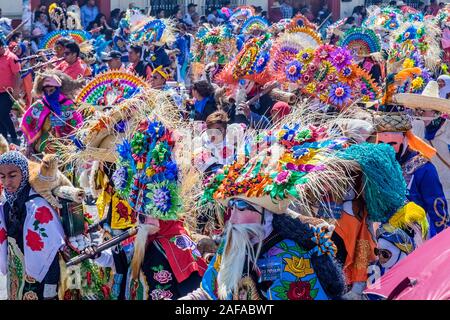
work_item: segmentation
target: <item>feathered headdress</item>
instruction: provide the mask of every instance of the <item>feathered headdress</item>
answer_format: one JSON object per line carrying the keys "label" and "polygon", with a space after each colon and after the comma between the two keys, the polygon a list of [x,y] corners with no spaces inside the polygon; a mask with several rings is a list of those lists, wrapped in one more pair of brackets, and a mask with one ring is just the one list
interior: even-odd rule
{"label": "feathered headdress", "polygon": [[389,220],[389,224],[396,228],[405,229],[410,228],[414,228],[415,224],[419,225],[422,237],[426,239],[429,229],[429,225],[426,213],[424,209],[413,202],[409,202],[404,206],[397,211]]}

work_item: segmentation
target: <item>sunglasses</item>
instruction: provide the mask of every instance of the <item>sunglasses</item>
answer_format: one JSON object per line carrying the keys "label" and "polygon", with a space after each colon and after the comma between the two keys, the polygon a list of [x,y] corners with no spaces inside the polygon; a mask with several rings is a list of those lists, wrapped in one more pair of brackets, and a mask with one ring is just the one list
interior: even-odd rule
{"label": "sunglasses", "polygon": [[392,253],[389,251],[385,249],[381,249],[375,248],[374,251],[375,255],[383,257],[383,258],[388,260],[392,257]]}
{"label": "sunglasses", "polygon": [[231,211],[232,208],[235,208],[240,211],[248,210],[256,212],[260,213],[262,213],[253,206],[247,202],[243,200],[237,199],[231,199],[228,203],[228,207]]}

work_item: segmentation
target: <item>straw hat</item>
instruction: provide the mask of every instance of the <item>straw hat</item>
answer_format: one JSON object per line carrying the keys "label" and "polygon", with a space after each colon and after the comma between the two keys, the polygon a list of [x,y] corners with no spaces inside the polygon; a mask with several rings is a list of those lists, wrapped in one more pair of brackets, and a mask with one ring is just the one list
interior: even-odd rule
{"label": "straw hat", "polygon": [[418,94],[404,93],[397,94],[393,96],[393,102],[399,105],[412,109],[432,110],[437,111],[444,113],[450,113],[450,100],[440,98],[439,93],[439,87],[437,81],[430,81],[425,88],[421,95]]}

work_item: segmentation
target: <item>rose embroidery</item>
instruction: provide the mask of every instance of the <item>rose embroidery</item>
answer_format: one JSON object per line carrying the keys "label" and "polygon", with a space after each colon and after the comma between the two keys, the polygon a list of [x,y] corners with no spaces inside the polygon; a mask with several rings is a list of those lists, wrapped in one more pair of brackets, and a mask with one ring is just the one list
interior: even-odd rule
{"label": "rose embroidery", "polygon": [[159,289],[154,289],[150,294],[152,298],[152,300],[160,300],[171,299],[173,295],[169,290],[165,290],[161,289],[157,288]]}
{"label": "rose embroidery", "polygon": [[3,243],[6,239],[7,238],[6,231],[3,227],[1,230],[0,228],[0,245],[3,244]]}
{"label": "rose embroidery", "polygon": [[289,300],[313,300],[310,293],[311,289],[311,286],[309,282],[299,281],[298,282],[294,282],[290,283],[289,289],[287,293],[287,296]]}
{"label": "rose embroidery", "polygon": [[38,300],[38,297],[36,293],[32,291],[30,291],[26,292],[23,296],[23,300]]}
{"label": "rose embroidery", "polygon": [[49,208],[44,206],[43,207],[39,207],[36,211],[35,215],[35,219],[41,224],[46,224],[54,219],[51,212]]}
{"label": "rose embroidery", "polygon": [[37,233],[29,229],[28,230],[26,237],[26,243],[29,248],[33,251],[40,251],[43,249],[44,245],[44,244],[40,235]]}
{"label": "rose embroidery", "polygon": [[154,280],[155,280],[162,284],[165,284],[171,281],[172,280],[172,276],[170,272],[166,270],[160,270],[162,271],[155,272],[153,276]]}

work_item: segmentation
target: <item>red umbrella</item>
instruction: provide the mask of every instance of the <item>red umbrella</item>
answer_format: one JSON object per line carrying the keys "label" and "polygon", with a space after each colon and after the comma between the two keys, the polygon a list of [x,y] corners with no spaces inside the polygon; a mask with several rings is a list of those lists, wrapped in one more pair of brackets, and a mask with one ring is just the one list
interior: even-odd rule
{"label": "red umbrella", "polygon": [[375,284],[367,288],[364,293],[369,294],[375,294],[390,300],[450,300],[450,227],[426,242],[401,261],[390,270]]}

